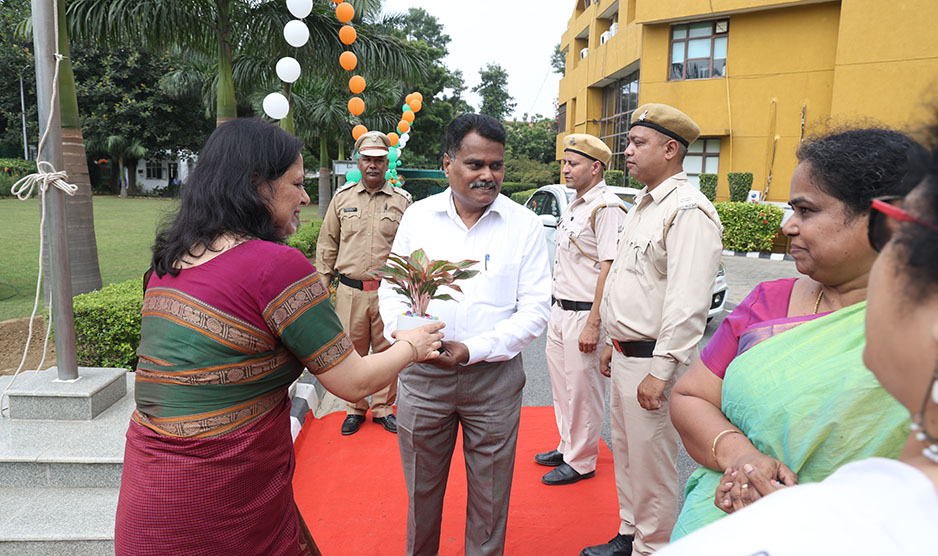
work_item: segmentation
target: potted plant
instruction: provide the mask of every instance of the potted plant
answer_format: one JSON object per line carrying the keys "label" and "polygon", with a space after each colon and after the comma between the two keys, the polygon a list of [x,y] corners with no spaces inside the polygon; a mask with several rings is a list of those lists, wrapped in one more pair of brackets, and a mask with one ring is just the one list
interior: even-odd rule
{"label": "potted plant", "polygon": [[411,310],[398,316],[398,329],[407,330],[427,324],[428,320],[438,320],[426,313],[430,300],[455,300],[449,293],[437,293],[442,286],[458,292],[463,293],[456,281],[470,278],[478,274],[479,270],[466,270],[479,261],[467,260],[455,263],[443,260],[430,260],[423,249],[418,249],[409,256],[404,256],[391,253],[385,266],[373,271],[375,275],[393,285],[396,292],[404,296],[409,302]]}

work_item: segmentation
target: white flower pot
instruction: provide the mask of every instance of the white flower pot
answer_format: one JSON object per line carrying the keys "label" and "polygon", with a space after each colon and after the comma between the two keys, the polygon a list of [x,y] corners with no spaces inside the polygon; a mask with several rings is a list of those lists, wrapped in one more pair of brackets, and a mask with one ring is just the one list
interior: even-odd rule
{"label": "white flower pot", "polygon": [[430,323],[438,322],[438,318],[427,316],[417,316],[402,314],[397,316],[397,330],[411,330]]}

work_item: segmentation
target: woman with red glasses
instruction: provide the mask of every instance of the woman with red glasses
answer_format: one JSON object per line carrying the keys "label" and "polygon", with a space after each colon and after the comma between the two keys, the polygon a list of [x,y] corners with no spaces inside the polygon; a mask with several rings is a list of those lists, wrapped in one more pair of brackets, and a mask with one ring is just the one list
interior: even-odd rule
{"label": "woman with red glasses", "polygon": [[[873,456],[898,457],[904,438],[908,415],[878,384],[862,363],[864,309],[869,271],[877,255],[867,241],[868,210],[874,196],[906,194],[919,180],[909,175],[910,159],[924,156],[924,149],[904,134],[884,129],[857,129],[806,140],[796,153],[799,163],[792,177],[789,202],[795,211],[782,228],[791,241],[791,253],[802,277],[762,283],[727,317],[694,364],[672,389],[671,418],[689,454],[701,464],[687,482],[685,502],[671,537],[674,541],[785,486],[822,480],[846,463]],[[746,465],[758,470],[776,483],[766,489],[755,488],[741,473]]]}
{"label": "woman with red glasses", "polygon": [[[933,130],[934,150],[926,177],[902,202],[895,198],[874,200],[867,232],[871,247],[880,253],[870,271],[865,322],[866,340],[862,360],[883,386],[913,418],[899,461],[875,457],[845,465],[821,483],[785,488],[724,520],[705,528],[658,552],[662,556],[721,554],[727,556],[761,554],[780,556],[791,554],[918,555],[938,555],[938,126]],[[776,489],[771,476],[749,466],[736,475],[756,489]]]}

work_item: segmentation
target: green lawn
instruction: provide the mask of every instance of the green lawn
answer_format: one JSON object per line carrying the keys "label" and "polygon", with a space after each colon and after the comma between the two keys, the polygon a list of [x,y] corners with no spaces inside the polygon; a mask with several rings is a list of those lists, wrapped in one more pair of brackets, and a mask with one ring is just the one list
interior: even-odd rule
{"label": "green lawn", "polygon": [[[96,196],[94,200],[95,229],[102,280],[105,285],[141,276],[149,265],[156,228],[165,216],[175,209],[175,200],[139,198],[122,199],[108,196]],[[32,308],[37,277],[39,240],[39,211],[38,200],[21,201],[14,199],[0,199],[0,300],[14,293],[9,284],[19,289],[19,295],[0,301],[0,321],[28,316]],[[302,215],[304,222],[317,216],[318,207],[314,205],[304,208]]]}

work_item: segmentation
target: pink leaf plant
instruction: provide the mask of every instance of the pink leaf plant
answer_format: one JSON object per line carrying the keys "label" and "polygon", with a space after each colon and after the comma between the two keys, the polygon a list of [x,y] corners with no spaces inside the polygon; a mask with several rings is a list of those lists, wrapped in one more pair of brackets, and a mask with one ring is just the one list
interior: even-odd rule
{"label": "pink leaf plant", "polygon": [[446,293],[437,293],[442,286],[458,292],[463,293],[456,281],[470,278],[478,274],[479,270],[466,270],[479,261],[467,260],[455,263],[443,260],[430,260],[423,249],[417,249],[409,256],[391,253],[385,266],[374,270],[374,274],[394,286],[394,291],[406,297],[410,303],[412,316],[427,316],[426,311],[431,300],[455,300],[452,296]]}

